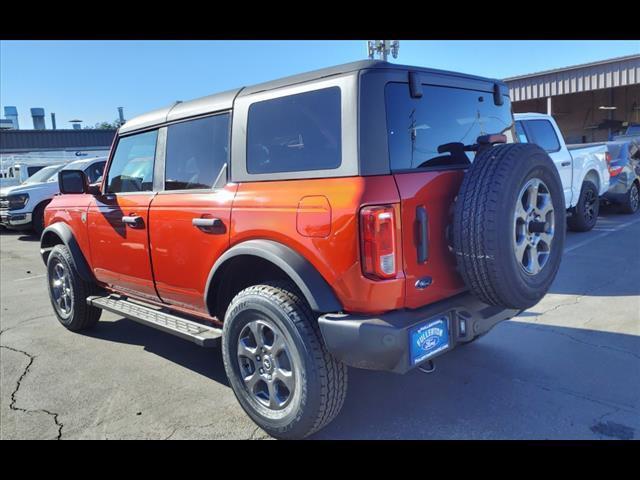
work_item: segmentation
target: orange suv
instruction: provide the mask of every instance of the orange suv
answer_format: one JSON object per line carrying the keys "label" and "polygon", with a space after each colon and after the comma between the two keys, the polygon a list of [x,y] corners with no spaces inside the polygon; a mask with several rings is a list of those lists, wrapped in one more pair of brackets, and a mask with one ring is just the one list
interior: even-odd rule
{"label": "orange suv", "polygon": [[338,414],[346,396],[347,366],[401,373],[432,365],[433,358],[482,335],[498,323],[539,302],[558,271],[564,240],[565,205],[558,173],[545,151],[533,144],[505,143],[513,139],[513,118],[506,86],[498,80],[376,61],[360,61],[175,104],[132,119],[118,130],[101,184],[89,185],[83,171],[61,171],[59,179],[61,193],[47,206],[40,251],[47,266],[49,294],[58,320],[72,332],[93,327],[104,309],[207,347],[220,345],[230,385],[244,410],[263,429],[277,438],[302,438],[322,428]]}

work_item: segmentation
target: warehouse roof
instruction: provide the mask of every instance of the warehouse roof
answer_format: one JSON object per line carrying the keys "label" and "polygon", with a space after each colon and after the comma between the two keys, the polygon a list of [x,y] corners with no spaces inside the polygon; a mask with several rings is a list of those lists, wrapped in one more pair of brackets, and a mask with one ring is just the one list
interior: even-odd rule
{"label": "warehouse roof", "polygon": [[45,150],[85,149],[98,148],[109,148],[116,133],[116,129],[85,129],[81,130],[67,129],[62,130],[0,130],[0,152],[5,153]]}
{"label": "warehouse roof", "polygon": [[630,55],[593,62],[527,74],[503,79],[508,86],[512,101],[520,101],[608,88],[640,84],[640,55]]}

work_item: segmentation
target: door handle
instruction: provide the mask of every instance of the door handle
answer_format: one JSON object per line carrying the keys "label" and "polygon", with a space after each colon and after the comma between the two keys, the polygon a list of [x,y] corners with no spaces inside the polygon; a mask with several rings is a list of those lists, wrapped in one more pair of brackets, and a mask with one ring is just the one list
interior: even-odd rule
{"label": "door handle", "polygon": [[142,216],[132,215],[130,216],[123,216],[122,218],[122,222],[132,227],[133,228],[140,228],[144,226],[144,222]]}
{"label": "door handle", "polygon": [[225,233],[224,223],[220,219],[216,218],[202,218],[198,217],[192,219],[192,225],[208,233]]}
{"label": "door handle", "polygon": [[568,166],[572,163],[569,161],[564,161],[566,162],[562,162],[561,165],[562,166]]}
{"label": "door handle", "polygon": [[416,208],[417,230],[417,260],[419,264],[426,263],[428,256],[428,219],[426,209],[423,205]]}

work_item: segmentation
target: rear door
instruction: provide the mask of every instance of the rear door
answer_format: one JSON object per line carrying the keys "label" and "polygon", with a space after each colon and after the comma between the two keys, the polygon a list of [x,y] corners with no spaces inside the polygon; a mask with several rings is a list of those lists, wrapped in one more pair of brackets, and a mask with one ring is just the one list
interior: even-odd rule
{"label": "rear door", "polygon": [[149,214],[151,255],[156,287],[160,297],[165,302],[202,312],[206,311],[204,292],[209,273],[216,259],[228,248],[232,202],[238,185],[227,183],[227,167],[229,160],[230,112],[223,113],[172,124],[166,127],[166,143],[164,165],[160,170],[163,176],[163,183],[157,196],[152,201]]}
{"label": "rear door", "polygon": [[150,262],[148,235],[148,214],[149,206],[154,195],[154,165],[156,154],[158,131],[155,130],[121,137],[118,141],[103,186],[103,192],[92,199],[87,216],[91,253],[91,264],[96,278],[120,291],[153,300],[158,300],[154,285]]}
{"label": "rear door", "polygon": [[571,154],[559,137],[560,134],[548,119],[525,119],[516,121],[516,131],[521,143],[535,143],[545,150],[553,161],[560,175],[564,193],[566,206],[571,205],[572,197],[572,179],[574,167]]}
{"label": "rear door", "polygon": [[456,269],[456,261],[450,246],[449,232],[453,217],[453,203],[462,181],[465,170],[473,159],[473,152],[465,152],[461,146],[475,143],[479,135],[505,133],[510,136],[513,123],[509,98],[503,95],[503,105],[495,105],[492,92],[493,84],[487,83],[487,91],[426,84],[422,84],[422,98],[411,98],[408,83],[388,83],[385,88],[385,96],[390,163],[401,199],[401,207],[404,267],[406,278],[406,307],[414,308],[455,295],[466,288]]}

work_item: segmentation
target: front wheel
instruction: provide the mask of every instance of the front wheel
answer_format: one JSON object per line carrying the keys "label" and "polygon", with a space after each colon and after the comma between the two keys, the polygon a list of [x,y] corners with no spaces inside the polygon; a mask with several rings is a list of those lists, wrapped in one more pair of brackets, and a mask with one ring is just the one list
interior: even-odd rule
{"label": "front wheel", "polygon": [[347,367],[331,356],[324,345],[316,320],[306,302],[299,297],[294,287],[288,283],[274,282],[249,287],[238,294],[232,301],[225,316],[222,341],[224,366],[232,388],[240,404],[255,423],[273,437],[287,439],[303,438],[319,430],[332,421],[339,412],[346,396],[347,378]]}
{"label": "front wheel", "polygon": [[93,327],[99,320],[102,310],[86,304],[86,298],[97,293],[97,288],[95,284],[82,279],[77,270],[73,258],[66,245],[56,245],[50,253],[47,262],[48,291],[51,302],[58,319],[65,328],[72,331],[81,331]]}
{"label": "front wheel", "polygon": [[640,207],[640,190],[637,182],[634,182],[631,187],[627,193],[623,203],[621,205],[621,209],[623,213],[632,214],[636,213]]}
{"label": "front wheel", "polygon": [[599,212],[599,201],[598,190],[595,184],[590,181],[585,181],[582,186],[578,203],[574,209],[572,216],[568,217],[567,222],[570,229],[577,232],[584,232],[592,230],[596,224]]}

